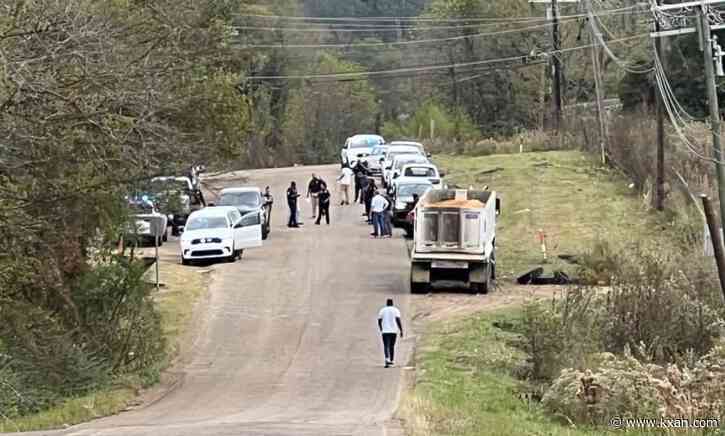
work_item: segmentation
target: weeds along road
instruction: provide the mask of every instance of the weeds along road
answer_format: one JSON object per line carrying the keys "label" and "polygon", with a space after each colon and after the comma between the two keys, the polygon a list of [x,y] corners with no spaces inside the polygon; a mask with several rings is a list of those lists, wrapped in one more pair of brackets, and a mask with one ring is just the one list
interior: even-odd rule
{"label": "weeds along road", "polygon": [[[271,186],[275,200],[272,216],[273,229],[263,248],[245,251],[240,261],[216,266],[203,319],[195,328],[201,329],[185,366],[183,383],[159,401],[147,407],[60,431],[33,433],[76,436],[97,435],[209,436],[236,435],[389,435],[399,433],[387,424],[395,411],[401,383],[401,367],[410,355],[411,342],[400,342],[396,367],[385,370],[376,319],[378,310],[391,295],[404,313],[408,316],[409,298],[407,294],[408,260],[401,235],[389,240],[370,240],[368,226],[361,220],[361,206],[338,207],[335,180],[340,166],[325,166],[261,170],[228,174],[208,179],[209,185],[215,187],[252,185]],[[333,190],[332,222],[330,226],[313,224],[308,203],[301,201],[303,229],[288,229],[285,191],[291,179],[301,188],[306,185],[313,171],[323,176]]]}

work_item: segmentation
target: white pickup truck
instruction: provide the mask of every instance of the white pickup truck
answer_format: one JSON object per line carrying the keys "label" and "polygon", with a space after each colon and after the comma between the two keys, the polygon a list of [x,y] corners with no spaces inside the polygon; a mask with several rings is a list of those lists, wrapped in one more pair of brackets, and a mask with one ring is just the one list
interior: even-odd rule
{"label": "white pickup truck", "polygon": [[465,282],[470,289],[478,293],[487,293],[495,279],[495,262],[496,219],[500,212],[500,201],[494,191],[440,189],[442,190],[428,190],[419,200],[415,209],[415,228],[411,259],[410,289],[412,293],[426,293],[435,281],[450,281]]}

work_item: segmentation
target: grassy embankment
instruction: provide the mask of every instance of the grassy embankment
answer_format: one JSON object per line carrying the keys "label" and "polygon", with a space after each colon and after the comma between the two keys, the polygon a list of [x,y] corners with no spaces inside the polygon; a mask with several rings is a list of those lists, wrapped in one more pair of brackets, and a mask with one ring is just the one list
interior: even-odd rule
{"label": "grassy embankment", "polygon": [[[581,254],[600,237],[624,243],[630,239],[648,236],[654,227],[639,198],[630,191],[626,181],[607,170],[600,169],[583,154],[569,151],[497,155],[475,158],[437,156],[436,160],[449,174],[448,180],[463,187],[487,185],[502,197],[502,213],[497,230],[497,244],[500,279],[508,283],[519,274],[542,264],[543,259],[537,233],[540,228],[546,233],[549,263],[544,265],[548,273],[559,268],[573,273],[576,269],[555,258],[559,254]],[[517,323],[522,314],[521,307],[509,307],[463,319],[438,322],[427,327],[425,337],[418,348],[416,385],[402,403],[400,415],[411,435],[548,435],[557,436],[607,434],[607,429],[589,429],[565,425],[544,415],[538,403],[526,399],[527,385],[513,375],[526,356],[513,345],[518,336],[505,326]],[[496,167],[502,170],[483,174]]]}
{"label": "grassy embankment", "polygon": [[[11,421],[3,420],[0,415],[0,432],[31,431],[63,427],[118,413],[133,404],[143,386],[159,381],[157,374],[128,377],[117,381],[114,385],[90,395],[69,399],[59,406],[43,412]],[[165,285],[156,297],[168,346],[168,356],[164,362],[159,362],[159,370],[168,367],[179,352],[180,343],[192,320],[192,310],[196,301],[207,291],[207,280],[200,270],[187,268],[172,262],[161,261],[160,279]],[[149,281],[153,281],[153,267],[147,274]]]}

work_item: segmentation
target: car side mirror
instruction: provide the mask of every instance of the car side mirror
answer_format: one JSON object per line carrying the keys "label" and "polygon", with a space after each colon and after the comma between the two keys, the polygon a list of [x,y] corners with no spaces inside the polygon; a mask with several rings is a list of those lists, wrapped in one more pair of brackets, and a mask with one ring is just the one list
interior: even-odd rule
{"label": "car side mirror", "polygon": [[446,176],[446,173],[444,172],[439,172],[439,175],[441,178]]}
{"label": "car side mirror", "polygon": [[393,178],[397,178],[401,175],[399,173],[395,173],[393,177]]}
{"label": "car side mirror", "polygon": [[432,154],[429,152],[427,152],[426,155],[426,157],[430,158],[431,156],[432,158]]}
{"label": "car side mirror", "polygon": [[207,204],[207,207],[214,207],[215,205],[215,203],[211,202]]}

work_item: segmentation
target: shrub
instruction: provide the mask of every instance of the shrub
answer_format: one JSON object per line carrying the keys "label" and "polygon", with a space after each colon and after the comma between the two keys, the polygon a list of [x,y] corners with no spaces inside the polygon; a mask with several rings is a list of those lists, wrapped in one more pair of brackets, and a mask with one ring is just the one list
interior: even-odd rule
{"label": "shrub", "polygon": [[640,362],[627,351],[622,358],[609,353],[598,354],[598,363],[590,370],[581,371],[572,369],[565,369],[547,391],[542,400],[543,406],[549,413],[567,418],[572,421],[597,424],[605,424],[613,415],[625,418],[654,417],[701,419],[723,416],[725,392],[725,347],[719,346],[697,361],[693,369],[671,365],[664,366]]}

